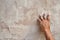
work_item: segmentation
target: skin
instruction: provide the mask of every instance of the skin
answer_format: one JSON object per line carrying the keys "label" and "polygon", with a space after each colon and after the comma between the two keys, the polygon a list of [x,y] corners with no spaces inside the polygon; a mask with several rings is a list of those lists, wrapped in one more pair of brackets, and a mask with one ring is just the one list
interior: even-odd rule
{"label": "skin", "polygon": [[54,40],[54,39],[50,30],[50,16],[48,15],[47,14],[46,18],[44,13],[43,16],[39,16],[38,23],[39,21],[39,26],[42,32],[44,32],[46,39],[47,40]]}

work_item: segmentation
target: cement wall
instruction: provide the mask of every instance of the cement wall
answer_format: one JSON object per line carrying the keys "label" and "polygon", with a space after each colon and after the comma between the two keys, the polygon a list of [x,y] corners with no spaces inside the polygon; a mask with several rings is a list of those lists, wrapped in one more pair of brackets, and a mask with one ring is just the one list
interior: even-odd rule
{"label": "cement wall", "polygon": [[45,38],[43,34],[41,32],[39,33],[38,27],[36,21],[38,17],[38,15],[41,15],[43,13],[49,14],[48,13],[52,15],[50,15],[51,17],[51,31],[55,39],[56,40],[60,40],[60,0],[0,0],[0,40],[45,40]]}

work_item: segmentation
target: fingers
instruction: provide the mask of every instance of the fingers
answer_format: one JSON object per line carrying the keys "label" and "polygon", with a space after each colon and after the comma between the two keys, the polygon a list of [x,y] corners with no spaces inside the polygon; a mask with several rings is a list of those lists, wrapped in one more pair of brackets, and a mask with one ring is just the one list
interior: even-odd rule
{"label": "fingers", "polygon": [[45,20],[45,14],[42,15],[44,16],[39,16],[39,20],[41,21]]}
{"label": "fingers", "polygon": [[50,17],[51,16],[47,15],[47,19],[49,22],[50,18]]}
{"label": "fingers", "polygon": [[43,16],[39,16],[39,20],[42,21],[43,20],[42,17]]}
{"label": "fingers", "polygon": [[41,20],[39,19],[36,21],[41,22]]}
{"label": "fingers", "polygon": [[[38,19],[40,22],[44,20],[48,20],[49,21],[50,20],[50,16],[48,14],[47,17],[44,13],[43,16],[39,16],[39,19]],[[46,17],[45,18],[45,16],[46,16]]]}
{"label": "fingers", "polygon": [[40,20],[38,18],[37,21],[38,25],[40,22]]}
{"label": "fingers", "polygon": [[40,15],[39,14],[39,18],[37,20],[38,23],[41,23],[42,19]]}
{"label": "fingers", "polygon": [[45,14],[43,14],[43,19],[45,19]]}
{"label": "fingers", "polygon": [[37,19],[38,26],[39,25],[40,25],[42,21],[39,19]]}

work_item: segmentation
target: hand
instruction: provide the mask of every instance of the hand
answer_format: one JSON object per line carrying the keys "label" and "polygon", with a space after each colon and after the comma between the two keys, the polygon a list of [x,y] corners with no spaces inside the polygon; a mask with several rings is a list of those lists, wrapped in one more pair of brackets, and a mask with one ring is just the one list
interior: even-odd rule
{"label": "hand", "polygon": [[41,31],[45,32],[43,31],[47,30],[50,30],[50,18],[48,14],[45,19],[45,14],[42,15],[44,16],[39,16],[39,19],[38,20]]}

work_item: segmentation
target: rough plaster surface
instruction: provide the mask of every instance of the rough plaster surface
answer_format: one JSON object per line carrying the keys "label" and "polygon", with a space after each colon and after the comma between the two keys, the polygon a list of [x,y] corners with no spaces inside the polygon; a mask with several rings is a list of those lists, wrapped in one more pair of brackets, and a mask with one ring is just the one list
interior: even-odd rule
{"label": "rough plaster surface", "polygon": [[38,27],[36,21],[38,17],[38,15],[41,15],[43,13],[50,13],[51,15],[50,14],[51,18],[51,31],[55,39],[56,40],[60,40],[60,30],[59,32],[60,28],[60,20],[59,22],[60,18],[60,0],[0,0],[0,40],[45,40],[45,38],[43,34],[41,32],[39,33]]}

